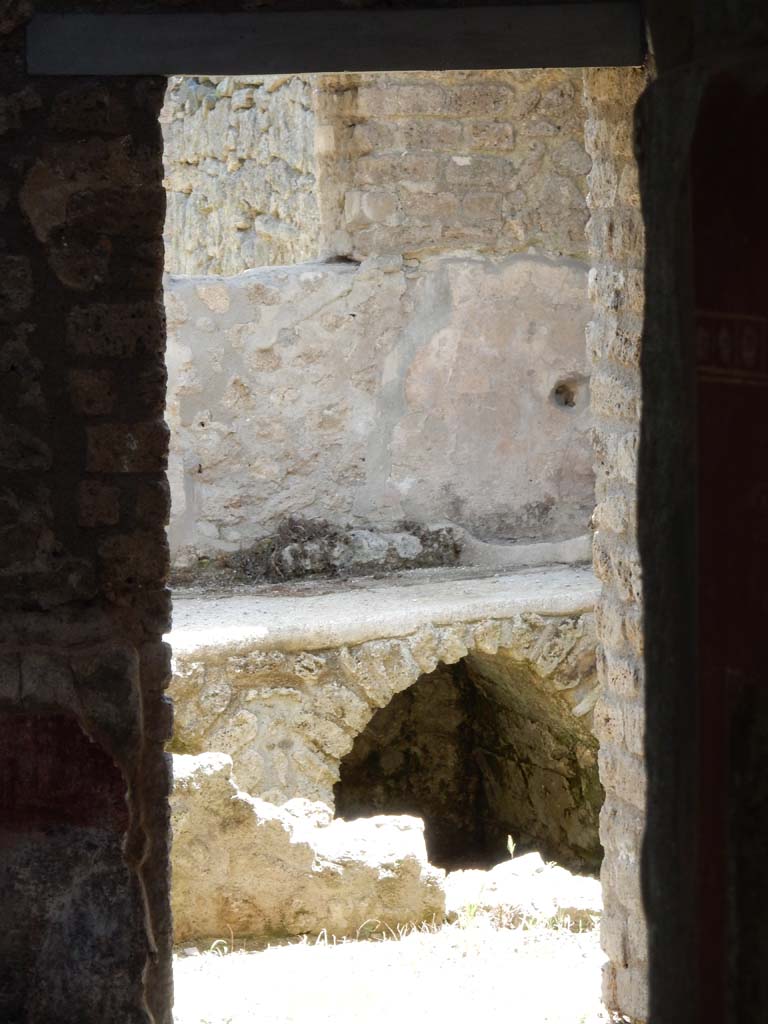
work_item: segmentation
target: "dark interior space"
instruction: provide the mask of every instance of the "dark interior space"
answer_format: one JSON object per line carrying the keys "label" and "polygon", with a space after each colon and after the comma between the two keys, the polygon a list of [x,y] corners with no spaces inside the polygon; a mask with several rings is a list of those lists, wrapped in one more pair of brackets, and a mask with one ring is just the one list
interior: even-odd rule
{"label": "dark interior space", "polygon": [[[766,710],[763,660],[752,638],[760,635],[765,619],[765,568],[768,551],[768,296],[765,279],[768,262],[768,211],[764,199],[768,138],[753,128],[768,116],[768,68],[727,71],[710,83],[702,103],[691,152],[691,192],[697,356],[700,673],[699,751],[700,849],[705,852],[699,874],[701,916],[699,949],[702,984],[709,1005],[723,1015],[728,954],[738,962],[749,947],[767,949],[763,931],[747,932],[744,921],[754,910],[764,863],[763,854],[738,841],[765,796]],[[752,976],[750,984],[735,997],[743,1015],[768,997],[765,977]],[[742,898],[729,903],[724,894],[737,880],[747,888],[749,909]]]}
{"label": "dark interior space", "polygon": [[[109,755],[87,736],[74,716],[41,710],[32,714],[21,710],[0,722],[0,805],[7,831],[2,840],[4,863],[13,865],[13,885],[7,883],[10,873],[0,874],[0,895],[6,944],[0,968],[0,1019],[6,1024],[34,1024],[54,1020],[67,1024],[83,1021],[84,1008],[91,1010],[88,1019],[138,1020],[130,1006],[140,994],[141,982],[137,972],[143,960],[143,918],[135,909],[137,886],[125,861],[123,849],[128,820],[124,777]],[[105,1000],[106,978],[136,974],[131,988],[112,987],[113,995]]]}
{"label": "dark interior space", "polygon": [[513,838],[516,854],[533,850],[575,871],[597,872],[602,858],[597,826],[603,791],[597,774],[597,743],[587,729],[573,716],[567,706],[541,692],[528,668],[475,654],[452,666],[440,665],[377,711],[342,762],[340,782],[335,787],[336,814],[345,819],[382,814],[410,814],[424,818],[429,861],[445,869],[488,868],[509,858],[508,835]]}

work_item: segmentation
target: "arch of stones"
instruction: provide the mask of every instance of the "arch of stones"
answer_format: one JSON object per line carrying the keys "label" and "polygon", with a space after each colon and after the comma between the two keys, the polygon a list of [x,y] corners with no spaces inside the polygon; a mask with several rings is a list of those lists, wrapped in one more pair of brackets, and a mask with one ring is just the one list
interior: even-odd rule
{"label": "arch of stones", "polygon": [[[2,1012],[11,1020],[171,1021],[169,849],[169,769],[171,649],[163,640],[170,628],[167,458],[165,328],[162,298],[164,197],[160,116],[167,82],[159,76],[33,76],[26,70],[26,29],[35,4],[7,3],[1,12],[3,166],[0,187],[5,246],[0,253],[4,376],[0,462],[11,483],[2,495],[3,558],[0,669],[3,771],[15,783],[3,796],[3,867]],[[645,897],[651,916],[651,1012],[696,1021],[699,976],[696,932],[698,860],[691,871],[686,844],[696,848],[696,742],[685,729],[695,695],[694,552],[690,536],[694,487],[690,269],[693,257],[685,205],[691,139],[703,96],[723,69],[727,47],[733,81],[760,85],[766,36],[763,6],[747,1],[727,5],[712,3],[673,23],[667,5],[646,5],[658,64],[648,89],[645,70],[588,68],[582,75],[586,148],[592,160],[588,196],[590,394],[596,474],[594,568],[601,585],[595,606],[600,697],[594,713],[605,802],[602,819],[606,1001],[640,1021],[648,1018],[647,949],[638,868],[644,812],[642,599],[647,613],[650,781]],[[730,878],[734,935],[745,938],[722,971],[737,1013],[759,990],[759,885],[744,898],[742,878],[757,882],[754,833],[759,814],[760,773],[749,760],[765,714],[755,700],[737,778],[731,780],[740,873]],[[656,503],[636,517],[641,327],[643,332],[644,444],[640,456],[644,501]],[[641,92],[639,111],[644,227],[632,141],[632,113]],[[484,642],[473,620],[460,628],[457,649],[475,655]],[[513,614],[483,614],[476,622],[499,623],[500,650]],[[375,208],[361,195],[348,210],[357,224]],[[646,590],[642,595],[635,534],[640,527]],[[644,273],[644,235],[650,256]]]}

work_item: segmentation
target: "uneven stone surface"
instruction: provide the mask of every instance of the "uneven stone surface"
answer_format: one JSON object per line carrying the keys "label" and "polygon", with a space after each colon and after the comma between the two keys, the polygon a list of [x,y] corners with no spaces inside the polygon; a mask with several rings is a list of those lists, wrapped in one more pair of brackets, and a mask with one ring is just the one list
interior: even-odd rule
{"label": "uneven stone surface", "polygon": [[166,267],[175,274],[237,273],[255,267],[333,256],[407,255],[412,258],[458,251],[506,254],[533,250],[555,256],[585,257],[586,179],[591,161],[584,148],[584,120],[580,71],[565,69],[397,73],[171,79],[162,116],[169,204],[166,231]]}
{"label": "uneven stone surface", "polygon": [[[513,834],[518,851],[534,848],[570,868],[597,870],[602,856],[598,838],[598,815],[603,796],[597,775],[597,745],[588,728],[588,715],[576,721],[566,702],[543,698],[531,671],[505,651],[492,656],[471,654],[454,666],[438,666],[376,712],[341,762],[340,780],[334,788],[336,813],[344,819],[379,813],[416,815],[424,820],[429,861],[448,870],[458,867],[488,867],[507,858],[507,836]],[[584,649],[584,676],[595,676],[591,651]]]}
{"label": "uneven stone surface", "polygon": [[600,883],[597,879],[573,874],[561,867],[544,861],[536,852],[515,857],[497,865],[489,871],[469,870],[449,872],[445,878],[446,910],[449,919],[475,913],[488,914],[507,927],[527,921],[559,921],[575,928],[591,928],[602,913],[602,896]]}
{"label": "uneven stone surface", "polygon": [[167,268],[178,274],[230,274],[261,265],[302,262],[319,254],[319,217],[312,80],[301,76],[170,78],[162,115],[167,208],[164,239]]}
{"label": "uneven stone surface", "polygon": [[210,941],[230,934],[261,942],[299,935],[367,936],[410,925],[440,925],[446,913],[453,918],[489,913],[498,924],[509,927],[526,921],[557,921],[569,927],[592,927],[601,910],[600,883],[544,862],[538,853],[508,858],[489,871],[463,870],[446,873],[428,863],[422,820],[406,815],[371,816],[352,820],[333,819],[330,806],[297,798],[278,806],[251,796],[237,788],[229,755],[208,752],[197,756],[175,755],[172,803],[175,936],[177,943]]}
{"label": "uneven stone surface", "polygon": [[648,1017],[648,973],[646,928],[640,888],[640,860],[645,810],[643,642],[641,573],[637,539],[637,460],[640,407],[640,343],[644,305],[644,237],[633,145],[633,107],[647,80],[643,71],[631,69],[595,69],[584,72],[587,146],[594,160],[590,181],[588,238],[595,266],[590,273],[590,291],[595,310],[587,335],[592,365],[592,405],[596,475],[594,566],[603,588],[597,605],[598,667],[603,692],[595,714],[595,730],[600,742],[600,775],[607,793],[601,819],[601,837],[605,851],[602,876],[606,912],[602,920],[602,942],[609,959],[604,971],[604,996],[607,1006],[641,1022]]}
{"label": "uneven stone surface", "polygon": [[560,540],[584,535],[593,506],[588,373],[583,334],[589,313],[583,264],[522,254],[504,259],[443,257],[410,268],[399,258],[371,259],[361,264],[313,264],[253,271],[231,278],[167,278],[169,384],[167,414],[172,433],[170,471],[173,500],[170,541],[177,565],[270,541],[288,516],[327,520],[335,527],[397,531],[405,520],[423,526],[451,524],[485,540],[528,542]]}
{"label": "uneven stone surface", "polygon": [[421,821],[406,817],[381,817],[358,822],[333,821],[330,807],[304,800],[293,800],[280,807],[240,792],[232,776],[232,760],[227,755],[206,753],[197,757],[175,756],[172,813],[173,912],[176,941],[236,935],[269,938],[326,932],[340,936],[365,934],[365,930],[431,921],[440,922],[444,914],[443,872],[428,865]]}
{"label": "uneven stone surface", "polygon": [[[468,579],[459,569],[409,574],[386,581],[359,581],[323,594],[321,585],[297,584],[278,594],[268,588],[231,597],[203,596],[177,599],[172,692],[177,712],[173,750],[196,755],[215,748],[233,756],[238,783],[250,794],[279,805],[299,796],[334,806],[333,786],[339,781],[341,763],[376,712],[437,667],[466,660],[484,733],[480,786],[485,790],[490,843],[502,850],[507,831],[517,830],[522,841],[541,841],[555,854],[570,852],[572,865],[594,865],[599,859],[596,819],[601,797],[596,771],[596,745],[589,729],[598,691],[594,670],[593,577],[586,570],[560,568]],[[427,807],[412,806],[408,812],[427,815]],[[453,765],[455,785],[463,768]]]}
{"label": "uneven stone surface", "polygon": [[586,175],[591,163],[585,151],[580,72],[564,69],[322,76],[316,100],[323,251],[361,258],[372,254],[405,253],[412,257],[454,251],[509,253],[530,251],[583,258],[586,254],[584,227],[586,220]]}

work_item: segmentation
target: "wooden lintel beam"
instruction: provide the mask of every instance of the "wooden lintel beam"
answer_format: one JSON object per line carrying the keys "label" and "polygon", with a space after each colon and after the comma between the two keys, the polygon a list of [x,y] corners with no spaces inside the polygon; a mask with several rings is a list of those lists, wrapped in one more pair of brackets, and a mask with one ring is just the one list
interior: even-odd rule
{"label": "wooden lintel beam", "polygon": [[42,75],[288,74],[292,73],[607,66],[632,66],[644,62],[644,41],[642,17],[638,0],[613,2],[565,3],[461,8],[292,11],[262,10],[235,14],[191,13],[131,14],[37,14],[29,23],[27,35],[28,71]]}

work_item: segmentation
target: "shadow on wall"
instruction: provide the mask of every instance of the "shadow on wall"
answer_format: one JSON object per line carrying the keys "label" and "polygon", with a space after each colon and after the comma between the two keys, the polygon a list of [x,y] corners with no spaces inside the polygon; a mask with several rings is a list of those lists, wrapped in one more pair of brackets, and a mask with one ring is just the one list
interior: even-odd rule
{"label": "shadow on wall", "polygon": [[424,818],[429,862],[446,869],[487,868],[508,859],[508,835],[514,840],[517,853],[535,850],[573,870],[597,872],[602,858],[597,826],[603,793],[598,777],[597,742],[587,728],[568,708],[542,696],[525,664],[499,664],[497,659],[475,653],[452,666],[440,665],[378,710],[341,763],[341,777],[334,790],[337,817],[349,819],[380,814],[411,814]]}
{"label": "shadow on wall", "polygon": [[[6,944],[0,967],[0,1019],[6,1024],[44,1024],[51,1021],[72,1024],[86,1020],[116,1020],[139,1024],[143,996],[141,979],[146,956],[144,904],[138,880],[125,861],[124,848],[129,822],[125,778],[108,753],[84,732],[74,715],[43,710],[33,713],[22,710],[6,715],[0,729],[0,778],[7,780],[2,793],[3,832],[0,838],[4,862],[0,880],[0,900]],[[132,979],[132,983],[114,984],[115,976]]]}

